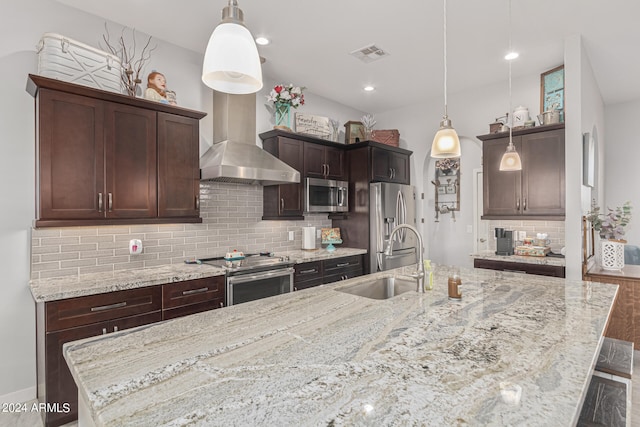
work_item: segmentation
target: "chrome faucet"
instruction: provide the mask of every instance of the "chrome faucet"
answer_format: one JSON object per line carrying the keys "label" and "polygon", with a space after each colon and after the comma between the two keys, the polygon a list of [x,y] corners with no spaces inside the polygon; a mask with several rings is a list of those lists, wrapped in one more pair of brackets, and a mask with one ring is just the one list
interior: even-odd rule
{"label": "chrome faucet", "polygon": [[424,293],[424,279],[425,273],[423,261],[423,240],[418,230],[413,226],[406,224],[400,224],[393,229],[389,237],[388,243],[384,253],[388,256],[393,255],[393,242],[395,234],[402,229],[407,229],[412,231],[416,235],[418,242],[417,244],[416,255],[417,260],[415,273],[411,274],[410,276],[416,279],[417,285],[417,293]]}

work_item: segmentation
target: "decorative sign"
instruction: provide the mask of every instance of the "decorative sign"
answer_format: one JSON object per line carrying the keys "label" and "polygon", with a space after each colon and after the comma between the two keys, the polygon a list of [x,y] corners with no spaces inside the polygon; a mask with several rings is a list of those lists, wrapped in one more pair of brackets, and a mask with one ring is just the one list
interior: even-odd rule
{"label": "decorative sign", "polygon": [[332,130],[329,118],[327,117],[317,116],[300,113],[295,113],[295,127],[297,133],[302,133],[318,137],[324,139],[331,140]]}
{"label": "decorative sign", "polygon": [[562,65],[553,69],[541,74],[541,113],[552,109],[553,106],[557,110],[564,110],[564,65]]}

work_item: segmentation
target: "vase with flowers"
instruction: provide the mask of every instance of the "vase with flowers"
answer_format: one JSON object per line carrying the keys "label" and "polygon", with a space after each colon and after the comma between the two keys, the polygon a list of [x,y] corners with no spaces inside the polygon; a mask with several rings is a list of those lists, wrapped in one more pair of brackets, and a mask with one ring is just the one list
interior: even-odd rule
{"label": "vase with flowers", "polygon": [[626,202],[621,206],[614,209],[608,208],[606,213],[602,213],[599,206],[593,202],[591,211],[585,216],[592,224],[594,229],[599,235],[601,239],[601,260],[603,269],[610,270],[621,270],[624,266],[624,246],[627,240],[624,240],[625,228],[632,219],[630,202]]}
{"label": "vase with flowers", "polygon": [[274,128],[279,129],[291,130],[290,113],[291,108],[297,108],[300,106],[305,104],[304,94],[303,93],[304,87],[290,85],[276,84],[267,97],[267,100],[274,103],[275,111],[275,124]]}

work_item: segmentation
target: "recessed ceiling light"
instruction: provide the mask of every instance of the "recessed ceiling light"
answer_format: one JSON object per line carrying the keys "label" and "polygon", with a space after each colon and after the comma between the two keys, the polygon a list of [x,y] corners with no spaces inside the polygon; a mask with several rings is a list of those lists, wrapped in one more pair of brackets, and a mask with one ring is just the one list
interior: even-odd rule
{"label": "recessed ceiling light", "polygon": [[512,51],[505,55],[505,59],[508,60],[513,60],[519,57],[519,53]]}
{"label": "recessed ceiling light", "polygon": [[256,43],[260,45],[267,45],[270,43],[269,39],[268,39],[264,37],[257,37],[255,40]]}
{"label": "recessed ceiling light", "polygon": [[375,90],[375,87],[370,85],[363,87],[364,91],[370,92]]}

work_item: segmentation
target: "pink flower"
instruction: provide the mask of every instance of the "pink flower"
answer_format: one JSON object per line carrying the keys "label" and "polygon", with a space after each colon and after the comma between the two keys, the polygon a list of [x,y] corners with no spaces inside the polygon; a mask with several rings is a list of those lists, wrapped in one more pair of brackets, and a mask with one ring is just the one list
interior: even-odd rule
{"label": "pink flower", "polygon": [[278,85],[274,87],[275,92],[279,94],[283,89],[283,86],[279,85]]}

